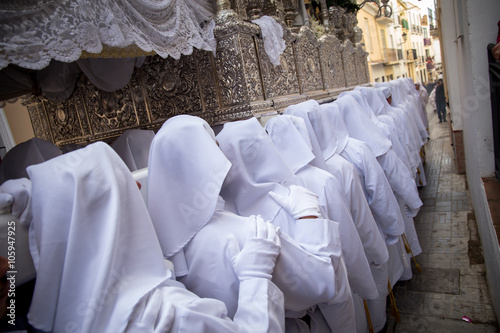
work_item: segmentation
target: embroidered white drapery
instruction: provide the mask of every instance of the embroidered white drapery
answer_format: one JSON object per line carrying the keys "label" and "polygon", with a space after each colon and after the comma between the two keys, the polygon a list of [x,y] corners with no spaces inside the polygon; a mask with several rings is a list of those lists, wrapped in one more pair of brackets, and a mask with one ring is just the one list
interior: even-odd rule
{"label": "embroidered white drapery", "polygon": [[254,23],[259,25],[261,29],[262,33],[262,37],[264,42],[264,48],[270,60],[273,65],[279,66],[280,64],[279,56],[283,53],[286,47],[285,42],[283,38],[283,28],[276,20],[269,16],[262,16],[261,18],[251,21]]}
{"label": "embroidered white drapery", "polygon": [[22,1],[6,1],[0,5],[0,69],[5,67],[10,63],[26,68],[38,70],[47,66],[52,58],[66,63],[76,61],[83,51],[91,53],[100,53],[103,49],[103,45],[121,48],[135,45],[146,52],[155,52],[163,58],[170,56],[177,59],[182,55],[191,54],[194,48],[215,52],[216,43],[213,33],[214,23],[209,14],[216,12],[210,1],[203,0],[48,0],[40,2],[29,0]]}

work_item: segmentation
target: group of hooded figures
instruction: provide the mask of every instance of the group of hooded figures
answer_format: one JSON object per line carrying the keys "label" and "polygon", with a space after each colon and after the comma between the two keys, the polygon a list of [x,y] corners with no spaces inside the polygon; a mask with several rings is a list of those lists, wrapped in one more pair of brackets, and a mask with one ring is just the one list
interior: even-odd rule
{"label": "group of hooded figures", "polygon": [[[334,102],[322,104],[312,100],[287,107],[282,114],[269,118],[264,127],[256,118],[226,123],[217,135],[205,120],[194,116],[181,115],[168,119],[158,132],[137,130],[127,131],[112,146],[98,142],[27,167],[27,178],[8,180],[0,186],[0,204],[12,206],[12,211],[29,231],[31,255],[36,269],[36,281],[28,317],[30,325],[43,332],[374,332],[382,330],[386,322],[386,303],[395,282],[412,278],[411,259],[421,251],[413,220],[422,204],[416,187],[425,185],[422,148],[428,137],[426,108],[410,79],[400,79],[370,87],[359,87],[341,94]],[[143,198],[131,171],[147,166],[147,197]],[[2,178],[7,174],[7,155],[1,166]]]}

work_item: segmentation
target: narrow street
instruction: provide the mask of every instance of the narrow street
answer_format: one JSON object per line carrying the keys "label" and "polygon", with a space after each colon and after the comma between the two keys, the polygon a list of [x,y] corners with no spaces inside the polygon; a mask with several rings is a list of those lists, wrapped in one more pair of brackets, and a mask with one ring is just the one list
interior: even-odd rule
{"label": "narrow street", "polygon": [[387,315],[388,323],[386,332],[435,332],[444,333],[497,332],[497,324],[489,290],[486,282],[484,261],[475,219],[469,196],[465,174],[457,174],[449,132],[449,122],[439,123],[437,115],[428,104],[428,112],[431,140],[425,145],[427,186],[420,188],[420,196],[424,204],[414,221],[423,252],[415,258],[422,271],[420,274],[413,263],[413,278],[408,281],[401,281],[396,284],[394,290],[401,319],[398,324],[391,315],[389,303]]}

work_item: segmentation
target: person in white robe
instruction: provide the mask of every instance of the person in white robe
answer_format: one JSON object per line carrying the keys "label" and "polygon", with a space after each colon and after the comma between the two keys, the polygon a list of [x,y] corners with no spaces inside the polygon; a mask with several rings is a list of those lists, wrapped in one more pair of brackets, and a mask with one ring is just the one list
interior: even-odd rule
{"label": "person in white robe", "polygon": [[[232,319],[238,308],[238,294],[239,282],[225,256],[228,235],[234,234],[240,244],[244,244],[244,231],[252,215],[262,215],[266,221],[273,221],[273,216],[263,207],[257,211],[238,215],[228,211],[220,194],[222,185],[232,167],[231,163],[219,148],[213,131],[205,120],[193,116],[181,115],[168,119],[154,138],[150,152],[148,182],[148,208],[165,257],[174,262],[176,276],[190,290],[203,297],[212,297],[223,301],[228,309],[228,316]],[[293,226],[297,232],[295,239],[286,233],[287,229],[283,224],[279,233],[281,244],[280,254],[277,259],[272,280],[285,295],[285,309],[288,317],[294,313],[300,313],[300,318],[312,306],[333,299],[337,294],[342,274],[336,275],[329,256],[333,252],[336,256],[341,254],[340,241],[338,235],[338,224],[328,221],[320,232],[311,233],[310,229],[315,222],[322,223],[323,219],[313,220],[296,219]],[[314,215],[319,213],[319,201],[303,191],[299,195],[296,209],[307,215]],[[289,324],[296,324],[294,320],[287,320],[287,331],[291,331]],[[284,195],[288,195],[289,189],[284,187]],[[329,240],[328,244],[320,243],[323,239]],[[248,201],[253,197],[249,194]],[[275,204],[274,199],[268,199]]]}
{"label": "person in white robe", "polygon": [[400,210],[390,184],[383,170],[369,146],[363,142],[350,137],[342,116],[336,103],[328,103],[320,106],[317,110],[309,113],[309,117],[313,126],[317,138],[323,148],[323,155],[326,161],[330,158],[332,154],[328,149],[328,145],[333,142],[337,142],[340,144],[337,148],[338,154],[343,157],[353,165],[360,176],[361,181],[367,201],[378,225],[384,235],[388,245],[395,243],[404,231],[404,225]]}
{"label": "person in white robe", "polygon": [[[404,235],[400,242],[405,242],[406,239],[412,240],[409,245],[414,256],[422,252],[414,224],[413,220],[422,204],[414,178],[390,147],[385,153],[379,155],[376,159],[384,172],[391,187],[397,197],[397,199],[391,211],[398,211],[404,226],[403,231]],[[348,133],[371,133],[373,138],[369,145],[373,147],[373,140],[383,136],[369,121],[359,122],[360,127],[356,127],[355,119],[360,119],[365,118],[356,101],[350,96],[344,96],[331,103],[337,106],[337,114],[341,115],[347,128]],[[411,279],[412,274],[409,255],[405,254],[403,258],[405,270],[400,279],[405,280]],[[373,168],[369,167],[367,169],[373,172]],[[368,153],[360,155],[367,157]],[[364,135],[368,140],[368,135]],[[378,214],[375,210],[373,214]]]}
{"label": "person in white robe", "polygon": [[136,129],[130,129],[125,131],[110,145],[124,161],[131,171],[135,171],[141,169],[146,168],[148,165],[149,152],[152,141],[155,135],[154,131],[150,130]]}
{"label": "person in white robe", "polygon": [[48,141],[36,137],[16,145],[10,150],[6,154],[0,164],[0,184],[10,179],[27,178],[28,176],[26,169],[28,166],[41,163],[57,156],[62,155],[63,152],[55,145]]}
{"label": "person in white robe", "polygon": [[[341,116],[334,103],[322,104],[319,109],[308,114],[320,144],[323,148],[324,157],[328,164],[329,157],[328,144],[334,142],[343,143],[339,150],[339,154],[354,165],[362,181],[364,192],[381,233],[384,237],[388,246],[396,244],[405,230],[404,221],[399,206],[385,175],[375,156],[368,146],[362,142],[349,137]],[[374,329],[379,332],[386,324],[386,300],[388,293],[387,284],[389,280],[388,262],[382,267],[374,267],[372,273],[377,283],[379,294],[377,299],[367,301]]]}
{"label": "person in white robe", "polygon": [[310,165],[309,162],[315,157],[311,150],[310,142],[304,140],[309,139],[304,121],[298,117],[287,115],[281,115],[269,119],[265,126],[265,130],[269,135],[274,145],[290,169],[296,175],[296,183],[307,188],[318,195],[321,207],[329,219],[339,222],[342,250],[346,263],[350,284],[353,291],[364,298],[376,298],[373,281],[367,274],[370,274],[368,261],[364,251],[362,243],[354,223],[348,206],[343,196],[339,181],[331,174],[319,168]]}
{"label": "person in white robe", "polygon": [[[351,215],[343,197],[339,182],[333,175],[323,170],[308,164],[314,157],[308,140],[309,138],[304,120],[298,117],[289,115],[281,115],[270,119],[266,124],[266,129],[282,156],[295,174],[300,184],[312,190],[316,193],[323,193],[320,197],[320,202],[330,218],[339,221],[341,225],[341,237],[343,252],[348,264],[352,251],[357,252],[353,247],[349,234],[344,235],[342,227],[348,220],[353,224]],[[372,283],[372,273],[365,274],[359,273],[359,268],[352,273],[347,264],[350,283],[354,292],[362,298],[370,300],[378,299],[380,295],[367,294],[361,291],[357,285],[363,282],[366,286],[375,287]],[[382,292],[383,304],[378,310],[385,314],[385,300],[387,293],[387,271],[377,284]],[[374,238],[381,241],[377,245],[386,251],[381,234],[375,231]],[[370,248],[371,243],[367,243],[364,250],[367,257],[371,257],[370,252],[379,250]],[[375,270],[378,278],[381,265],[377,265],[372,261],[369,269]],[[362,317],[356,321],[364,320],[365,313],[361,307],[362,313],[355,314]],[[370,310],[370,318],[376,319],[376,311]],[[377,324],[376,327],[381,329],[384,325]],[[356,281],[352,277],[357,273]]]}
{"label": "person in white robe", "polygon": [[289,169],[262,126],[256,118],[226,123],[216,138],[222,151],[231,162],[232,166],[222,186],[221,195],[225,199],[227,208],[240,215],[248,215],[260,212],[266,220],[269,220],[280,228],[282,232],[292,237],[303,248],[312,254],[329,261],[334,269],[334,275],[330,281],[331,287],[336,289],[336,296],[309,306],[305,304],[301,308],[294,311],[287,311],[286,316],[292,318],[300,318],[307,312],[315,309],[310,306],[318,306],[330,330],[340,332],[352,332],[355,328],[355,322],[353,302],[341,249],[339,223],[328,219],[326,214],[310,214],[313,219],[299,219],[300,216],[306,216],[305,212],[300,214],[294,213],[288,206],[289,196],[288,191],[292,194],[299,189],[294,175]]}
{"label": "person in white robe", "polygon": [[[390,147],[387,151],[379,155],[375,154],[380,165],[385,173],[390,184],[395,194],[402,199],[407,208],[405,209],[406,213],[409,217],[415,217],[422,204],[413,176],[396,154]],[[337,114],[341,115],[340,119],[344,120],[345,127],[350,137],[352,132],[356,134],[362,131],[368,132],[372,134],[372,141],[366,136],[366,141],[362,141],[363,137],[358,135],[358,139],[373,148],[373,142],[379,137],[383,136],[376,127],[364,125],[372,125],[367,121],[363,122],[357,128],[353,117],[369,119],[360,110],[359,104],[350,96],[344,96],[331,103],[337,106]]]}
{"label": "person in white robe", "polygon": [[415,88],[418,92],[422,101],[424,108],[425,108],[429,101],[429,95],[426,88],[423,86],[421,82],[416,82],[415,84]]}
{"label": "person in white robe", "polygon": [[410,78],[406,81],[407,85],[408,94],[413,96],[415,100],[417,107],[418,113],[428,133],[429,133],[429,128],[427,114],[425,108],[428,102],[428,94],[424,87],[421,86],[420,82],[414,83],[413,79]]}
{"label": "person in white robe", "polygon": [[[37,277],[28,319],[33,328],[46,332],[202,332],[283,332],[283,295],[270,279],[279,250],[279,242],[273,228],[268,228],[265,222],[255,223],[248,230],[247,244],[241,251],[235,246],[228,253],[228,263],[240,279],[238,312],[231,321],[224,303],[214,299],[203,299],[189,291],[174,279],[174,274],[165,260],[146,207],[131,173],[121,159],[107,144],[99,142],[27,169],[32,182],[32,202],[33,218],[30,225],[30,249],[37,272]],[[259,326],[257,320],[273,319],[267,325]]]}
{"label": "person in white robe", "polygon": [[392,105],[407,109],[412,117],[413,120],[417,126],[420,134],[424,143],[427,141],[428,136],[428,132],[427,127],[424,122],[421,116],[419,106],[420,102],[416,100],[417,96],[410,94],[408,85],[402,80],[396,80],[388,82],[388,83],[391,88],[392,96]]}
{"label": "person in white robe", "polygon": [[[338,154],[334,154],[337,147],[342,147],[345,143],[338,143],[334,142],[328,149],[334,152],[327,161],[324,160],[322,150],[308,114],[318,109],[319,105],[314,99],[285,108],[284,114],[294,115],[300,117],[305,122],[315,158],[311,163],[334,175],[339,180],[342,190],[342,192],[350,209],[352,217],[365,248],[365,252],[370,263],[371,263],[372,273],[374,268],[382,271],[386,269],[389,258],[389,252],[387,247],[373,216],[365,196],[362,184],[359,176],[353,165]],[[358,332],[365,332],[368,328],[366,319],[357,317],[356,323]],[[362,312],[363,306],[361,297],[355,294],[356,315]],[[393,270],[395,282],[397,281],[404,268],[400,265],[399,271],[395,266]],[[366,251],[368,245],[369,251]]]}
{"label": "person in white robe", "polygon": [[[421,143],[420,148],[428,141],[428,133],[427,129],[418,113],[418,107],[414,98],[414,96],[409,95],[404,85],[404,81],[399,80],[387,82],[391,90],[391,105],[404,110],[415,125],[420,136],[419,141]],[[416,178],[417,186],[426,186],[426,181],[425,172],[423,167],[422,154],[422,149],[419,150],[420,156],[420,161],[418,169],[418,173]]]}

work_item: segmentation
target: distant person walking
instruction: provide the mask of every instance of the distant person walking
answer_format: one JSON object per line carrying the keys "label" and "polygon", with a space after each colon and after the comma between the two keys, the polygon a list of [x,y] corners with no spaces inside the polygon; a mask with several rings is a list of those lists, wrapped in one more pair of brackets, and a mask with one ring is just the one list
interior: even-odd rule
{"label": "distant person walking", "polygon": [[439,79],[437,82],[435,96],[435,100],[439,119],[439,123],[446,122],[446,102],[445,97],[443,80]]}

